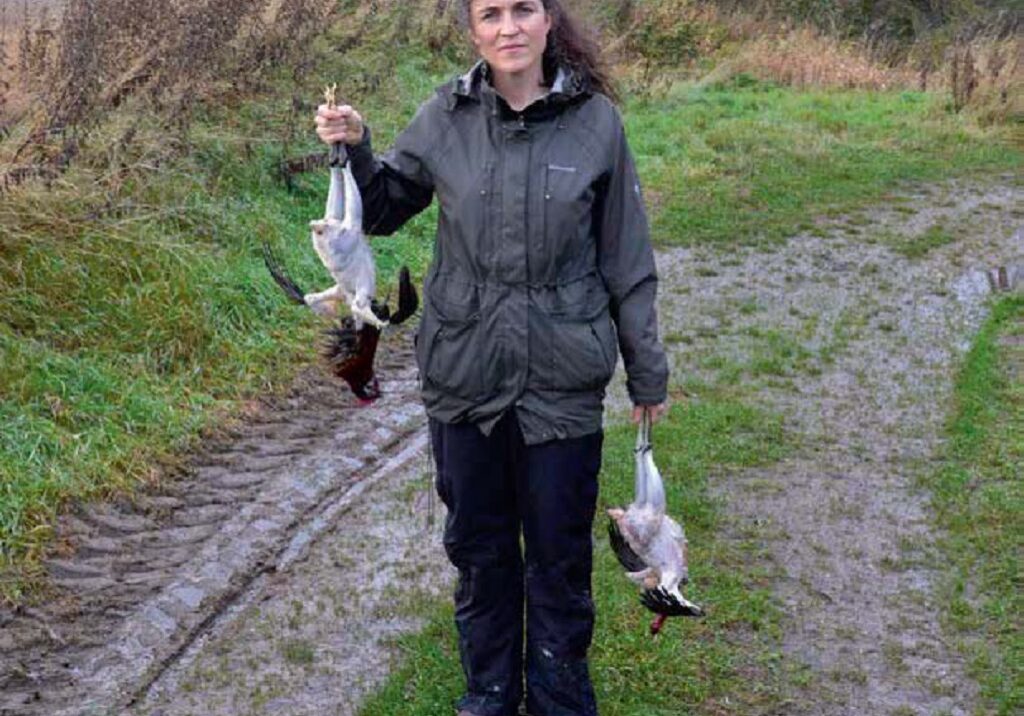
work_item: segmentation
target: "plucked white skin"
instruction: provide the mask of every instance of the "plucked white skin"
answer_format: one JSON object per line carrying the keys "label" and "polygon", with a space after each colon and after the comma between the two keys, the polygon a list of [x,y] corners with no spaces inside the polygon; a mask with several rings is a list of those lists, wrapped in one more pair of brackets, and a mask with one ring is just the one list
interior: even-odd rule
{"label": "plucked white skin", "polygon": [[635,452],[635,499],[626,510],[615,508],[607,510],[628,544],[647,566],[644,570],[626,573],[629,578],[647,589],[662,588],[683,605],[697,607],[683,597],[678,586],[688,580],[687,555],[687,542],[681,526],[665,513],[666,503],[663,482],[659,471],[653,460],[653,452],[643,424],[638,432]]}
{"label": "plucked white skin", "polygon": [[342,168],[332,166],[329,191],[324,219],[310,222],[313,246],[321,260],[336,282],[335,286],[317,293],[305,294],[304,300],[317,314],[328,316],[336,315],[339,302],[343,300],[349,305],[358,330],[365,321],[380,329],[388,324],[376,318],[371,309],[371,300],[375,294],[375,265],[372,252],[362,230],[362,207],[361,196],[348,164]]}

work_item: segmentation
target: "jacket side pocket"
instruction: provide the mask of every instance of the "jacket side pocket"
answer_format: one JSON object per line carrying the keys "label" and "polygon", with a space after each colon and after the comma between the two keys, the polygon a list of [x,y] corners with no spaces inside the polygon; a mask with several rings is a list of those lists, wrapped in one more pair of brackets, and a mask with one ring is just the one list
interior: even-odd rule
{"label": "jacket side pocket", "polygon": [[479,297],[477,286],[446,276],[439,276],[432,282],[424,314],[426,344],[423,348],[422,370],[425,381],[444,392],[463,399],[476,400],[483,391],[483,362],[481,358],[480,315]]}

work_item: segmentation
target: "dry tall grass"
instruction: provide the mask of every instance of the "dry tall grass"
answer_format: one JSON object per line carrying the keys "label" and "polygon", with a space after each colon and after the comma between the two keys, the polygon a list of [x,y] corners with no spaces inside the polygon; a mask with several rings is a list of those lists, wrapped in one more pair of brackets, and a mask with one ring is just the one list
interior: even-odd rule
{"label": "dry tall grass", "polygon": [[946,53],[946,71],[941,78],[943,89],[949,93],[955,111],[969,109],[984,123],[1011,122],[1024,126],[1024,38],[1015,37],[1006,39],[988,38],[952,46]]}
{"label": "dry tall grass", "polygon": [[23,114],[28,104],[28,96],[21,86],[19,75],[25,31],[32,32],[36,29],[38,21],[38,12],[34,12],[26,5],[17,8],[7,0],[0,0],[0,134],[4,134],[17,117]]}
{"label": "dry tall grass", "polygon": [[[3,43],[6,70],[0,76],[0,116],[22,127],[15,147],[6,147],[0,162],[15,165],[0,171],[0,191],[43,168],[60,170],[77,153],[80,139],[106,118],[110,111],[131,100],[139,104],[139,122],[157,117],[166,126],[172,142],[185,136],[195,106],[202,100],[254,92],[268,73],[285,66],[301,73],[311,37],[322,30],[327,17],[337,4],[331,0],[152,0],[142,13],[137,0],[64,0],[58,17],[45,7],[28,18],[23,11],[19,27],[9,21],[4,35],[9,39]],[[125,136],[133,136],[139,128],[129,122]],[[9,15],[11,3],[0,0]]]}
{"label": "dry tall grass", "polygon": [[865,49],[852,42],[843,42],[825,36],[811,27],[802,27],[774,35],[755,37],[741,45],[732,65],[737,72],[744,72],[763,79],[798,88],[817,87],[881,90],[912,87],[915,82],[915,74],[910,67],[886,67],[875,61]]}
{"label": "dry tall grass", "polygon": [[716,21],[728,25],[731,47],[719,54],[719,65],[713,74],[717,77],[743,72],[762,79],[797,88],[818,87],[883,91],[897,89],[935,92],[946,96],[952,111],[968,111],[983,124],[1000,123],[1024,124],[1024,39],[1019,33],[1006,31],[1005,19],[1000,16],[987,27],[968,27],[953,40],[933,37],[902,53],[898,61],[885,61],[894,53],[880,50],[869,37],[844,40],[806,24],[795,26],[766,14],[754,14],[744,11],[727,15],[720,10]]}

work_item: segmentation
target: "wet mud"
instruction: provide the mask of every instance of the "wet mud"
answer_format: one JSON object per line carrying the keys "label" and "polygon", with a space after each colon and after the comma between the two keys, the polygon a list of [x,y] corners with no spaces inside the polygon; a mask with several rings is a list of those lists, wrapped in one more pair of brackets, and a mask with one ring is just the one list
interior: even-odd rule
{"label": "wet mud", "polygon": [[[1024,271],[1024,180],[1005,175],[986,182],[954,182],[911,189],[858,216],[818,219],[816,230],[768,249],[682,249],[659,252],[661,329],[670,355],[674,395],[696,380],[783,413],[795,449],[780,465],[711,476],[727,510],[725,539],[756,540],[768,548],[777,569],[775,588],[785,617],[784,654],[811,674],[811,689],[792,688],[781,715],[975,714],[981,706],[957,650],[942,633],[933,587],[941,575],[926,495],[915,480],[938,459],[955,368],[984,316],[991,291],[1003,289],[997,267],[1006,267],[1007,284]],[[264,401],[240,424],[193,456],[190,468],[130,501],[79,507],[61,522],[62,555],[49,561],[53,598],[35,608],[0,612],[0,716],[356,714],[362,697],[382,683],[396,657],[395,636],[421,628],[426,605],[449,590],[453,576],[441,548],[442,505],[436,503],[432,525],[424,416],[418,400],[410,335],[403,332],[382,348],[383,398],[371,408],[359,408],[342,385],[312,369],[281,399]],[[609,421],[624,420],[628,408],[620,374],[609,397]]]}

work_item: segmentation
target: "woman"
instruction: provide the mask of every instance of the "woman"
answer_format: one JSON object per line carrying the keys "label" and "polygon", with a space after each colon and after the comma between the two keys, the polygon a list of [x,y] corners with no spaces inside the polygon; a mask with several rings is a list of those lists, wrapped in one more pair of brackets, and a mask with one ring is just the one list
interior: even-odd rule
{"label": "woman", "polygon": [[440,211],[433,261],[424,286],[424,306],[416,350],[438,471],[437,490],[449,510],[443,545],[459,574],[455,603],[461,660],[468,687],[456,706],[461,716],[508,716],[516,713],[523,694],[524,661],[527,710],[532,716],[594,715],[596,708],[586,660],[595,617],[590,593],[591,536],[601,455],[602,400],[621,348],[636,421],[645,406],[657,416],[665,410],[667,364],[658,338],[655,311],[656,273],[638,179],[606,78],[594,51],[557,0],[464,0],[470,37],[481,59],[468,73],[441,87],[421,108],[386,156],[374,158],[369,130],[353,107],[319,108],[316,132],[325,143],[346,142],[355,177],[363,195],[366,233],[389,235],[438,196]]}

